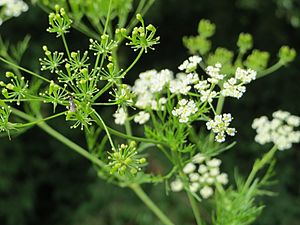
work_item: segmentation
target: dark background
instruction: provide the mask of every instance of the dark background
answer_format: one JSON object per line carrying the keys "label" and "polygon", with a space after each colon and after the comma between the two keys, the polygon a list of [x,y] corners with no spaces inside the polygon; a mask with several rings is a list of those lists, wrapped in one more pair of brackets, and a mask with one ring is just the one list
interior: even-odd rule
{"label": "dark background", "polygon": [[[34,128],[10,141],[5,138],[0,138],[0,225],[63,225],[67,224],[78,225],[141,225],[160,224],[156,219],[129,190],[111,186],[98,179],[96,174],[89,162],[36,128]],[[191,0],[158,0],[146,16],[146,21],[158,27],[158,33],[161,37],[161,43],[155,50],[144,55],[131,74],[134,80],[139,72],[154,68],[158,69],[169,68],[175,71],[177,67],[189,54],[182,44],[182,37],[186,35],[196,35],[198,21],[203,18],[209,19],[217,25],[216,35],[212,39],[215,47],[221,46],[234,50],[239,32],[250,32],[254,38],[254,47],[271,52],[271,63],[276,61],[276,54],[281,45],[288,44],[300,52],[299,29],[300,7],[298,1],[286,0],[229,0],[225,1]],[[296,115],[300,115],[300,93],[299,56],[289,67],[281,69],[275,73],[250,84],[245,95],[239,100],[227,100],[224,110],[232,113],[235,118],[234,125],[238,131],[236,138],[238,144],[234,149],[222,155],[223,169],[230,174],[236,166],[245,174],[249,171],[250,163],[267,149],[267,146],[262,147],[252,141],[255,134],[250,128],[253,118],[263,115],[269,115],[277,109],[287,110]],[[267,205],[255,225],[300,225],[300,150],[298,145],[291,149],[277,154],[276,177],[279,181],[272,188],[278,196],[259,199]],[[4,38],[13,42],[19,41],[28,33],[32,36],[31,45],[23,62],[25,66],[38,70],[38,59],[42,54],[41,46],[46,43],[58,49],[62,47],[60,41],[44,31],[48,25],[47,15],[38,8],[32,7],[30,11],[15,19],[8,21],[0,27],[0,33]],[[152,187],[144,187],[151,196],[177,224],[193,224],[193,219],[184,195],[175,194],[165,197],[163,184]],[[85,145],[83,135],[79,130],[70,130],[63,121],[54,121],[56,128],[80,144]],[[67,38],[72,39],[73,50],[87,48],[88,41],[82,41],[83,35],[73,30]],[[124,50],[120,52],[125,64],[133,55],[132,51]]]}

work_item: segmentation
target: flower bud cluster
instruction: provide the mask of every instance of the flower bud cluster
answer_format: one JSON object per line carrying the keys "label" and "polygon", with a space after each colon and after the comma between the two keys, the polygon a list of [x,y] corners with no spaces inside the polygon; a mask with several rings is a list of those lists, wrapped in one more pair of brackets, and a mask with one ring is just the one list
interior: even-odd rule
{"label": "flower bud cluster", "polygon": [[2,88],[1,92],[3,96],[7,99],[15,100],[17,101],[17,105],[19,105],[21,100],[25,97],[28,91],[28,82],[27,80],[26,82],[24,77],[20,77],[11,72],[6,72],[6,77],[10,80],[9,83],[5,83],[2,81],[0,81],[0,85]]}
{"label": "flower bud cluster", "polygon": [[68,31],[71,27],[72,21],[68,16],[64,9],[65,8],[60,8],[57,4],[55,7],[56,12],[54,14],[53,12],[49,14],[49,22],[50,26],[47,30],[48,32],[53,33],[57,33],[57,37],[61,36],[68,32]]}
{"label": "flower bud cluster", "polygon": [[139,156],[136,147],[136,142],[132,141],[129,145],[123,144],[122,144],[116,149],[112,149],[113,151],[109,153],[108,159],[109,161],[108,165],[110,168],[110,174],[117,173],[120,175],[128,174],[135,175],[141,170],[141,167],[146,165],[146,158]]}
{"label": "flower bud cluster", "polygon": [[263,116],[259,118],[255,118],[252,124],[252,128],[256,130],[257,134],[254,140],[260,144],[273,143],[277,146],[279,150],[285,150],[291,148],[293,143],[300,143],[300,131],[294,131],[295,128],[299,127],[300,123],[300,117],[291,114],[285,111],[280,110],[273,113],[273,118],[270,122],[267,117]]}
{"label": "flower bud cluster", "polygon": [[117,29],[116,32],[116,36],[120,38],[123,37],[130,41],[125,44],[131,46],[136,52],[139,48],[140,49],[144,50],[147,54],[148,49],[150,49],[154,50],[153,46],[159,43],[159,37],[155,37],[156,32],[156,28],[151,24],[147,26],[145,26],[144,21],[141,15],[142,14],[137,14],[136,17],[139,22],[140,20],[141,26],[139,27],[134,27],[133,31],[132,31],[131,35],[127,35],[127,31],[125,28]]}
{"label": "flower bud cluster", "polygon": [[[214,189],[213,189],[217,184],[222,185],[226,185],[228,182],[228,177],[226,173],[221,173],[220,170],[221,160],[214,158],[210,159],[203,156],[202,154],[198,153],[192,158],[192,162],[186,164],[183,169],[183,173],[188,176],[188,187],[190,191],[195,193],[199,191],[200,195],[205,199],[213,195]],[[178,178],[170,184],[172,192],[177,192],[181,191],[184,187],[184,183]]]}

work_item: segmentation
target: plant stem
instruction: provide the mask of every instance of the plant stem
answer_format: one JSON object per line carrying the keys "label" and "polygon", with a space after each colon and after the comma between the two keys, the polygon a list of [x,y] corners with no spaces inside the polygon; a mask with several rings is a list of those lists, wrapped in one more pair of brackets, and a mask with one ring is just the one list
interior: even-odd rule
{"label": "plant stem", "polygon": [[202,220],[200,215],[199,210],[197,203],[191,193],[187,192],[186,192],[188,196],[189,201],[193,211],[197,224],[198,225],[203,225]]}
{"label": "plant stem", "polygon": [[274,145],[260,160],[256,161],[255,162],[253,167],[246,181],[244,186],[245,188],[249,187],[252,181],[254,180],[255,176],[259,170],[263,168],[269,161],[270,163],[270,161],[277,150],[278,149],[276,145]]}
{"label": "plant stem", "polygon": [[25,127],[35,125],[42,122],[58,117],[65,114],[65,111],[57,114],[55,114],[53,115],[48,117],[36,120],[33,121],[28,123],[16,125],[17,128]]}
{"label": "plant stem", "polygon": [[109,24],[111,11],[112,0],[110,0],[109,4],[108,11],[106,19],[106,22],[104,27],[103,34],[105,34],[108,27],[108,22]]}
{"label": "plant stem", "polygon": [[128,71],[132,70],[131,69],[137,62],[140,58],[144,51],[144,49],[142,48],[136,58],[131,64],[121,75],[121,77],[124,77],[128,72]]}
{"label": "plant stem", "polygon": [[64,34],[61,35],[63,42],[63,43],[65,47],[65,49],[67,53],[69,59],[71,59],[71,57],[68,47]]}
{"label": "plant stem", "polygon": [[168,225],[174,225],[174,223],[161,211],[158,207],[148,196],[138,184],[134,184],[130,185],[130,187],[135,193],[144,203],[160,220],[163,224]]}
{"label": "plant stem", "polygon": [[263,71],[258,73],[257,78],[261,78],[271,73],[272,73],[277,70],[284,65],[280,62],[282,61],[278,61],[277,63]]}
{"label": "plant stem", "polygon": [[14,63],[7,60],[2,57],[0,57],[0,60],[7,64],[8,64],[18,69],[34,76],[49,83],[52,82],[46,78],[43,77],[38,74],[35,73],[27,69],[17,65]]}
{"label": "plant stem", "polygon": [[95,111],[94,112],[94,113],[97,117],[101,123],[103,128],[104,128],[105,131],[109,140],[110,144],[113,149],[116,149],[113,142],[110,134],[107,127],[104,122],[101,116]]}
{"label": "plant stem", "polygon": [[221,114],[223,107],[225,99],[225,97],[221,95],[218,100],[217,104],[216,113],[217,115]]}
{"label": "plant stem", "polygon": [[[93,162],[109,173],[108,168],[107,170],[106,164],[81,147],[64,136],[52,128],[44,122],[37,123],[37,127],[38,126],[47,133],[61,142],[89,160]],[[29,121],[33,122],[37,119],[25,113],[14,108],[12,108],[12,113],[20,117]]]}

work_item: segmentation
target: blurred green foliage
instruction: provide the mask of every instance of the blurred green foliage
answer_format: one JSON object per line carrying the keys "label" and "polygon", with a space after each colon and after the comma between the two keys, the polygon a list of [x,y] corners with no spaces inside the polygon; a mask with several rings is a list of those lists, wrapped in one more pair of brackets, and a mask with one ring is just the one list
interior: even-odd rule
{"label": "blurred green foliage", "polygon": [[[0,225],[32,225],[43,224],[60,225],[64,224],[83,225],[141,225],[160,224],[157,220],[136,197],[127,190],[114,187],[99,180],[88,162],[45,134],[41,133],[36,127],[25,134],[14,138],[12,142],[1,137],[0,150]],[[235,44],[241,31],[252,34],[256,49],[262,49],[276,56],[279,46],[286,44],[300,50],[300,30],[296,28],[299,8],[297,1],[287,0],[283,1],[275,0],[262,1],[256,0],[201,1],[195,0],[184,1],[172,0],[163,0],[155,3],[147,16],[149,21],[159,27],[158,32],[161,37],[161,44],[156,47],[157,50],[146,55],[132,73],[130,80],[134,80],[139,72],[155,67],[156,69],[167,68],[174,69],[189,55],[182,43],[182,36],[193,36],[197,34],[198,21],[202,18],[207,18],[218,25],[212,42],[230,49],[237,48]],[[287,110],[296,115],[300,115],[300,93],[299,58],[286,69],[282,69],[271,76],[259,80],[247,88],[247,92],[239,101],[229,100],[225,110],[231,112],[236,119],[234,126],[238,129],[236,151],[223,154],[223,169],[232,175],[235,166],[246,174],[249,170],[249,163],[259,156],[263,148],[253,143],[254,131],[250,130],[252,119],[258,116],[270,113],[278,109]],[[278,162],[276,167],[278,183],[271,188],[279,195],[262,199],[267,205],[255,225],[298,225],[300,221],[300,174],[297,169],[300,164],[300,147],[296,146],[292,149],[278,154]],[[15,42],[23,39],[28,32],[32,37],[31,46],[21,64],[38,70],[38,58],[42,52],[41,46],[45,43],[51,43],[53,37],[45,33],[48,17],[37,8],[33,8],[28,12],[16,19],[8,21],[0,27],[0,33],[4,38]],[[147,190],[156,202],[179,224],[194,224],[191,212],[186,205],[186,198],[176,193],[164,198],[164,185],[159,185]],[[77,49],[86,47],[89,40],[83,41],[83,37],[78,31],[72,31],[72,46]],[[84,146],[81,131],[70,131],[68,127],[59,127],[68,137],[72,132],[72,138]],[[126,63],[131,54],[128,50],[121,48],[122,62]],[[221,49],[216,50],[203,38],[195,42],[203,42],[221,55],[228,53]],[[239,39],[242,47],[247,48],[247,35]],[[160,170],[153,157],[151,165],[156,169]],[[254,54],[264,54],[262,51]]]}

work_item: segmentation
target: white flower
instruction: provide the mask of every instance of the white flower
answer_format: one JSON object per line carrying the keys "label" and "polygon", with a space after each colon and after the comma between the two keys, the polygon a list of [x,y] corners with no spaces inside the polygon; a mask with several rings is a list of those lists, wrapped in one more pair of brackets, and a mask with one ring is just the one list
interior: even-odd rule
{"label": "white flower", "polygon": [[21,0],[1,0],[0,2],[0,6],[2,6],[4,7],[4,11],[3,12],[5,16],[10,17],[18,17],[22,12],[26,12],[28,9],[28,5],[24,2]]}
{"label": "white flower", "polygon": [[204,186],[200,191],[201,196],[205,199],[209,198],[213,193],[213,189],[212,188],[208,186]]}
{"label": "white flower", "polygon": [[179,122],[182,123],[186,123],[189,121],[189,117],[194,114],[198,111],[197,107],[194,101],[193,100],[189,100],[183,99],[178,102],[179,107],[178,108],[174,108],[174,110],[172,110],[172,114],[177,117],[179,117]]}
{"label": "white flower", "polygon": [[222,65],[220,63],[216,63],[215,66],[208,66],[206,69],[206,73],[211,77],[207,79],[210,83],[216,84],[217,83],[221,80],[223,80],[225,76],[222,74],[220,74],[220,72]]}
{"label": "white flower", "polygon": [[170,187],[173,192],[178,192],[182,190],[183,188],[183,183],[178,179],[174,180],[176,181],[171,182]]}
{"label": "white flower", "polygon": [[187,59],[189,60],[185,60],[178,68],[179,70],[184,71],[188,73],[192,71],[196,70],[197,66],[197,64],[199,64],[202,60],[202,58],[198,56],[192,56]]}
{"label": "white flower", "polygon": [[221,89],[221,94],[224,96],[228,96],[236,98],[238,98],[242,97],[243,93],[246,91],[246,87],[241,85],[242,84],[237,84],[237,82],[236,78],[230,78],[228,81],[224,82],[223,87],[222,91]]}
{"label": "white flower", "polygon": [[149,119],[150,118],[150,114],[144,111],[142,111],[140,112],[134,116],[134,122],[141,124],[142,124],[146,123]]}
{"label": "white flower", "polygon": [[194,182],[190,184],[189,188],[191,192],[195,192],[194,193],[198,191],[200,186],[199,183],[195,182]]}
{"label": "white flower", "polygon": [[125,122],[127,118],[127,114],[124,109],[125,108],[121,108],[117,110],[113,115],[114,118],[115,116],[115,123],[121,125],[123,125]]}
{"label": "white flower", "polygon": [[207,163],[207,166],[212,167],[219,167],[221,164],[221,160],[216,158],[214,158],[212,159],[208,161],[207,161],[206,165]]}
{"label": "white flower", "polygon": [[218,167],[216,168],[211,168],[209,172],[211,176],[216,176],[220,174],[220,171]]}
{"label": "white flower", "polygon": [[206,101],[210,103],[213,101],[213,97],[214,99],[217,95],[217,92],[209,90],[204,90],[200,91],[201,96],[202,95],[200,99],[202,103],[203,102],[207,102]]}
{"label": "white flower", "polygon": [[198,164],[202,163],[205,159],[205,155],[204,157],[201,153],[197,153],[197,154],[193,156],[192,161],[194,163],[198,163]]}
{"label": "white flower", "polygon": [[215,140],[218,142],[223,142],[225,141],[226,133],[228,134],[226,135],[234,136],[236,132],[235,128],[231,128],[229,127],[230,123],[232,120],[231,114],[227,113],[229,114],[217,115],[215,116],[214,120],[211,120],[206,123],[207,128],[208,130],[212,130],[216,135]]}
{"label": "white flower", "polygon": [[224,185],[226,185],[228,182],[228,175],[226,173],[222,173],[216,177],[216,181]]}
{"label": "white flower", "polygon": [[143,93],[139,95],[138,94],[137,100],[135,106],[136,104],[136,107],[143,109],[147,108],[147,107],[152,105],[152,103],[154,100],[154,95],[153,97],[152,93],[148,92],[145,92]]}
{"label": "white flower", "polygon": [[252,124],[252,128],[256,129],[257,134],[254,140],[260,144],[264,144],[272,142],[277,146],[279,150],[283,150],[291,148],[293,143],[297,143],[300,142],[300,131],[293,130],[300,125],[300,117],[292,115],[288,112],[279,110],[272,114],[273,118],[270,122],[267,117],[263,116],[259,118],[254,119]]}
{"label": "white flower", "polygon": [[248,69],[246,70],[238,67],[236,70],[235,74],[235,78],[239,80],[243,83],[246,84],[251,82],[251,81],[256,79],[257,72],[251,69]]}
{"label": "white flower", "polygon": [[195,164],[191,163],[189,163],[185,165],[183,169],[183,171],[186,175],[187,174],[194,172],[196,168]]}
{"label": "white flower", "polygon": [[210,85],[207,81],[208,80],[202,80],[204,81],[199,81],[195,86],[194,84],[194,88],[199,92],[209,89]]}
{"label": "white flower", "polygon": [[189,177],[191,182],[195,182],[199,180],[200,176],[198,173],[193,173],[189,174]]}
{"label": "white flower", "polygon": [[208,170],[206,166],[202,164],[201,164],[198,169],[198,172],[202,174],[206,173]]}

